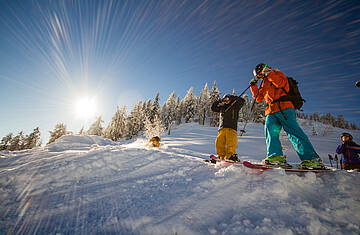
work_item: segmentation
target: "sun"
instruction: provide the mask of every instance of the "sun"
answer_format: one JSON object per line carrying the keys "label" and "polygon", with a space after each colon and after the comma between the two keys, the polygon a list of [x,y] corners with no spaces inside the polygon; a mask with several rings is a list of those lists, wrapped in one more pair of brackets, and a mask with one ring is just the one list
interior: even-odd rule
{"label": "sun", "polygon": [[77,117],[86,120],[94,116],[96,116],[95,115],[97,111],[97,103],[95,98],[86,97],[82,97],[77,99],[75,104],[74,106],[76,114]]}

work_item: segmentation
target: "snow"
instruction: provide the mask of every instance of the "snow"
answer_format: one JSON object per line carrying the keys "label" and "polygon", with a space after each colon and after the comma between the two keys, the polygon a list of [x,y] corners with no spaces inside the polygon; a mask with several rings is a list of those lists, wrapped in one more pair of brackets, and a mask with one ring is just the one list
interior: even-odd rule
{"label": "snow", "polygon": [[[214,144],[217,133],[217,127],[206,127],[195,124],[184,124],[173,130],[171,136],[163,136],[160,149],[148,149],[144,136],[128,141],[113,142],[97,136],[63,136],[50,146],[16,152],[0,152],[0,215],[0,233],[41,234],[104,234],[108,233],[121,234],[360,234],[360,176],[359,172],[336,171],[332,173],[320,175],[309,173],[304,175],[288,174],[281,170],[266,171],[262,174],[239,165],[226,166],[220,164],[216,165],[204,162],[210,154],[215,152]],[[244,136],[240,137],[237,151],[242,160],[259,161],[265,157],[265,144],[262,125],[250,123]],[[303,127],[326,164],[328,164],[327,153],[333,154],[340,141],[339,135],[345,130],[334,128],[325,136],[311,136],[312,127],[302,122]],[[295,163],[300,162],[292,148],[286,149],[289,161]],[[360,135],[359,131],[352,131],[355,141],[359,140]],[[284,142],[285,147],[289,144]]]}

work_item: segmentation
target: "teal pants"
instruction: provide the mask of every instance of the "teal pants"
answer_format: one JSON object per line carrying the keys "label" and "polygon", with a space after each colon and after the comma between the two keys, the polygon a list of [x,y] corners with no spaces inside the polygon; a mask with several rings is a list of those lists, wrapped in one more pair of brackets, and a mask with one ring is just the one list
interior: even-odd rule
{"label": "teal pants", "polygon": [[281,112],[277,112],[272,114],[267,115],[265,125],[265,133],[267,149],[267,156],[283,156],[283,153],[281,143],[279,137],[281,129],[283,128],[285,132],[286,132],[298,155],[302,161],[306,160],[310,160],[315,158],[319,158],[310,141],[297,122],[295,110],[291,108],[282,110],[287,119],[286,121],[284,117]]}

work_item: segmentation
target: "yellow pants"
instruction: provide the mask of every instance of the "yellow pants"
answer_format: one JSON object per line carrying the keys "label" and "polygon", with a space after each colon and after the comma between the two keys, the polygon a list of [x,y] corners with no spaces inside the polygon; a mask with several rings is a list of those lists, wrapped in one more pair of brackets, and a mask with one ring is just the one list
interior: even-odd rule
{"label": "yellow pants", "polygon": [[218,156],[222,159],[228,159],[231,155],[236,154],[237,142],[237,131],[234,130],[230,128],[224,128],[220,130],[219,129],[218,135],[216,141],[216,151]]}

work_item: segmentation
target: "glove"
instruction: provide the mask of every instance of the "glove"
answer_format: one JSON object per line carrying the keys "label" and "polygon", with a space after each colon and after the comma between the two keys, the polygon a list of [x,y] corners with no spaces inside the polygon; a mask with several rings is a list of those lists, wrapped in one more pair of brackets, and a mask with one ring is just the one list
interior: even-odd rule
{"label": "glove", "polygon": [[250,84],[249,82],[250,86],[253,86],[257,84],[258,80],[257,81],[254,77],[250,82]]}

